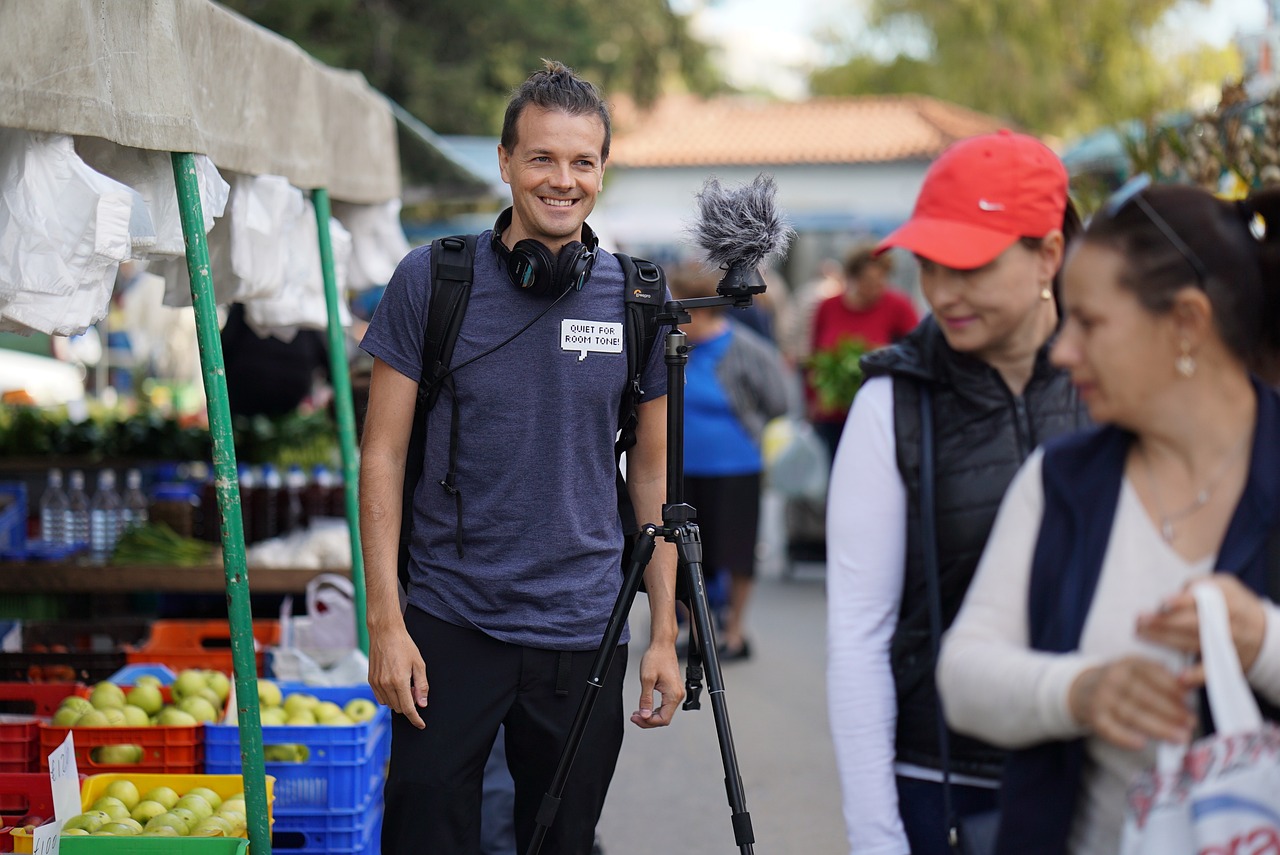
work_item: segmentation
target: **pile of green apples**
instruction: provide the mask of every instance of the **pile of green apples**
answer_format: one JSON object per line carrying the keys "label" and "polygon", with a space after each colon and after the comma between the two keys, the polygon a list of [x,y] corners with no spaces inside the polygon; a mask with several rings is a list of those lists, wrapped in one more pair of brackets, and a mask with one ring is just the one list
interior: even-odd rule
{"label": "pile of green apples", "polygon": [[195,787],[180,795],[170,786],[157,786],[140,795],[137,786],[129,779],[111,781],[100,798],[91,803],[90,809],[67,820],[62,829],[62,835],[140,836],[243,837],[246,832],[246,811],[243,793],[237,793],[224,799],[208,787]]}
{"label": "pile of green apples", "polygon": [[347,726],[371,720],[377,713],[376,703],[364,698],[353,698],[343,706],[334,702],[321,700],[314,695],[303,692],[292,692],[285,697],[277,684],[270,680],[258,679],[258,690],[261,724],[268,725],[310,726],[314,725]]}
{"label": "pile of green apples", "polygon": [[210,670],[188,669],[180,673],[171,688],[172,703],[166,704],[162,695],[160,680],[150,675],[140,676],[128,691],[106,680],[93,685],[88,699],[75,695],[64,698],[52,719],[53,725],[65,727],[94,727],[193,726],[202,722],[214,722],[219,720],[230,690],[230,681],[225,673]]}

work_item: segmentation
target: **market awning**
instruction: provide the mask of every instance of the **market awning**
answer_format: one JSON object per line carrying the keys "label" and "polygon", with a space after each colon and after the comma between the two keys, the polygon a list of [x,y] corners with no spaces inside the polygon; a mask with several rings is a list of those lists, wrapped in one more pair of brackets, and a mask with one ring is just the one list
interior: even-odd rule
{"label": "market awning", "polygon": [[208,0],[150,0],[144,3],[113,0],[8,0],[0,5],[0,126],[100,138],[125,146],[158,151],[183,151],[208,155],[219,168],[252,175],[282,175],[299,188],[327,187],[333,199],[371,205],[400,197],[400,180],[395,123],[386,100],[357,73],[328,68],[287,40]]}

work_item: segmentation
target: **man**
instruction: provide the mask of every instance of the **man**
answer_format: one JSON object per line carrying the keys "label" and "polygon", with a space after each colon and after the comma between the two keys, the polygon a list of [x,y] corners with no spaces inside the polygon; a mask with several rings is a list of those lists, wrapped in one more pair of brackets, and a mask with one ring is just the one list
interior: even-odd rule
{"label": "man", "polygon": [[[362,446],[361,503],[370,644],[370,685],[395,714],[382,843],[384,855],[473,853],[479,850],[482,770],[499,724],[504,724],[508,762],[515,781],[517,844],[525,852],[620,585],[621,526],[618,518],[612,450],[627,370],[625,353],[562,339],[562,326],[622,323],[624,277],[617,259],[597,250],[584,288],[575,291],[573,281],[553,281],[551,289],[521,288],[527,278],[507,261],[539,246],[549,254],[537,280],[559,277],[566,255],[594,242],[585,221],[601,188],[610,142],[609,114],[595,87],[558,63],[548,62],[519,88],[508,105],[498,157],[503,179],[511,186],[512,207],[477,241],[471,295],[451,363],[457,367],[431,413],[423,471],[415,496],[407,610],[398,603],[396,559],[405,461],[421,365],[421,344],[430,287],[429,247],[410,252],[390,282],[361,346],[375,358]],[[621,744],[623,645],[599,696],[543,852],[587,855]],[[630,720],[644,729],[668,725],[684,693],[675,652],[675,547],[661,542],[644,576],[653,616],[649,647],[640,665],[640,701]],[[665,373],[660,344],[648,355],[641,385],[636,444],[628,453],[628,489],[640,521],[660,521],[665,492]]]}

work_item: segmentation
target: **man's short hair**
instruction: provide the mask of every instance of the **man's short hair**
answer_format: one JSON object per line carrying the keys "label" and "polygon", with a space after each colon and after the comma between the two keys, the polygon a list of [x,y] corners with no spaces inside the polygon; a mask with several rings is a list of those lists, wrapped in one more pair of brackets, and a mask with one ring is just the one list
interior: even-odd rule
{"label": "man's short hair", "polygon": [[893,269],[893,263],[891,257],[886,253],[876,254],[877,244],[873,242],[867,242],[856,245],[846,254],[843,265],[844,275],[849,278],[858,278],[868,267],[877,266],[887,273]]}
{"label": "man's short hair", "polygon": [[500,144],[510,153],[517,144],[517,122],[524,109],[530,105],[546,110],[557,110],[573,116],[594,115],[601,120],[604,130],[604,139],[601,152],[602,160],[607,160],[610,151],[611,125],[608,109],[598,89],[591,83],[577,76],[573,70],[556,61],[543,59],[545,68],[532,74],[514,92],[506,108]]}

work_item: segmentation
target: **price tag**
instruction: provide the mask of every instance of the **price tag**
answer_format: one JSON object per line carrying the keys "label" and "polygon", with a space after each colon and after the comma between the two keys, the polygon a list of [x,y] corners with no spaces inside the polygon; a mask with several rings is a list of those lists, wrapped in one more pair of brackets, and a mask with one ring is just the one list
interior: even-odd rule
{"label": "price tag", "polygon": [[81,812],[80,783],[74,749],[73,732],[69,731],[65,740],[48,757],[55,817],[59,826]]}
{"label": "price tag", "polygon": [[60,832],[63,822],[59,820],[35,828],[32,837],[32,849],[33,855],[58,855],[59,851]]}

